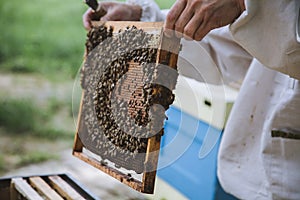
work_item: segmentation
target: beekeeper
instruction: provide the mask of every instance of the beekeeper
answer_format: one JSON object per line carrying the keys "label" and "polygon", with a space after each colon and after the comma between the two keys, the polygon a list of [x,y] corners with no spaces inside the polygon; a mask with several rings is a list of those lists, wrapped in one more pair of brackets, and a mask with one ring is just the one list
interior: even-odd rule
{"label": "beekeeper", "polygon": [[[164,28],[177,31],[176,35],[200,41],[199,43],[209,54],[219,69],[226,84],[243,80],[238,97],[236,100],[225,128],[220,147],[218,161],[218,177],[223,188],[228,192],[241,199],[300,199],[300,56],[300,14],[299,0],[177,0],[167,15],[160,11],[159,7],[151,0],[129,0],[125,4],[114,2],[102,2],[101,6],[108,12],[101,20],[126,20],[159,21],[167,19]],[[88,29],[95,13],[89,9],[83,16],[84,26]],[[204,81],[215,83],[211,80],[209,72]],[[198,52],[189,52],[185,45],[183,50],[187,54],[194,54]],[[167,34],[175,34],[171,31],[166,31]],[[202,58],[198,58],[200,64]]]}

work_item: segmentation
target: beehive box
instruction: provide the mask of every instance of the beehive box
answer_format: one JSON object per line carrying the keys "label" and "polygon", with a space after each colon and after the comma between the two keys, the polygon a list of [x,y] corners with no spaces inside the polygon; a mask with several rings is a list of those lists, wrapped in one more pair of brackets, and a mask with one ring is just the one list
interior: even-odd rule
{"label": "beehive box", "polygon": [[93,22],[93,28],[88,34],[84,64],[82,68],[82,78],[81,83],[83,91],[74,146],[73,155],[101,170],[138,191],[146,193],[153,193],[158,158],[160,147],[160,140],[163,133],[163,124],[166,117],[165,112],[174,99],[172,91],[175,87],[177,78],[177,61],[180,44],[179,39],[174,37],[165,37],[162,31],[163,23],[129,22]]}
{"label": "beehive box", "polygon": [[37,176],[25,177],[16,177],[10,178],[0,179],[0,195],[1,199],[10,200],[42,200],[46,199],[53,200],[64,200],[62,199],[73,200],[75,199],[80,200],[92,200],[97,198],[88,193],[84,188],[73,179],[69,176],[65,174],[58,174],[54,175]]}

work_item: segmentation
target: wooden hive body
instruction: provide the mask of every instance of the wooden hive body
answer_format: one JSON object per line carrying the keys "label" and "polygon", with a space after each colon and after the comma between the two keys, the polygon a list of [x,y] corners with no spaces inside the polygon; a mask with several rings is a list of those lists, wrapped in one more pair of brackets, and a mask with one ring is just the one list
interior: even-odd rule
{"label": "wooden hive body", "polygon": [[[103,32],[105,40],[94,46],[93,41],[97,41],[97,36],[92,32],[88,33],[87,51],[82,72],[82,82],[83,92],[78,120],[77,131],[73,151],[73,155],[90,164],[140,192],[153,193],[161,138],[163,134],[163,122],[165,118],[164,112],[175,99],[171,91],[175,88],[177,77],[177,59],[180,46],[179,39],[171,37],[165,37],[162,31],[163,23],[129,22],[93,22],[94,32]],[[132,172],[136,173],[140,178],[132,177]],[[105,37],[107,33],[111,37]],[[107,27],[104,32],[103,27]]]}
{"label": "wooden hive body", "polygon": [[86,189],[82,187],[80,183],[79,183],[67,174],[53,174],[51,175],[36,176],[22,177],[18,177],[6,178],[0,179],[0,195],[1,199],[6,200],[41,200],[45,199],[56,200],[65,200],[63,199],[72,200],[76,199],[79,200],[94,200],[98,198],[89,193]]}

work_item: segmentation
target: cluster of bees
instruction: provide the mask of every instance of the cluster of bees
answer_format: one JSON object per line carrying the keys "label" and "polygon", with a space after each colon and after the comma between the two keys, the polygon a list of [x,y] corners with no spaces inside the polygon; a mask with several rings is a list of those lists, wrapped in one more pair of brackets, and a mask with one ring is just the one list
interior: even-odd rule
{"label": "cluster of bees", "polygon": [[177,73],[164,72],[158,63],[156,63],[159,41],[158,35],[146,33],[142,30],[135,27],[130,27],[115,34],[112,27],[101,26],[93,28],[88,34],[88,38],[86,44],[87,55],[82,72],[82,84],[85,94],[82,107],[83,119],[86,129],[85,135],[79,135],[89,150],[101,156],[102,160],[107,159],[114,162],[118,168],[119,166],[134,170],[140,174],[143,170],[148,138],[163,133],[163,122],[165,118],[165,111],[174,100],[174,96],[167,83],[164,85],[159,83],[166,80],[158,80],[162,77],[169,77],[166,82],[175,83],[177,78]]}

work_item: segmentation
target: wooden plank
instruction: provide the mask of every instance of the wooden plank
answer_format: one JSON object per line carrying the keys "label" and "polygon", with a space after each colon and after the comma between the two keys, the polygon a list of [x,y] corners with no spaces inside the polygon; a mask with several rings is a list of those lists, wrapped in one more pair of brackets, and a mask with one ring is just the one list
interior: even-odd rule
{"label": "wooden plank", "polygon": [[18,196],[20,196],[20,193],[18,192],[13,184],[11,184],[10,189],[9,199],[12,200],[17,200],[22,199]]}
{"label": "wooden plank", "polygon": [[[159,50],[157,58],[157,63],[162,63],[167,65],[172,68],[177,70],[178,52],[179,54],[180,48],[180,38],[178,38],[175,36],[168,37],[164,36],[162,36],[161,39]],[[161,33],[162,35],[165,33]]]}
{"label": "wooden plank", "polygon": [[76,132],[75,138],[74,141],[73,153],[75,151],[82,152],[82,150],[84,146],[80,138],[78,133],[80,132]]}
{"label": "wooden plank", "polygon": [[[161,137],[163,130],[161,130],[161,132],[155,136],[152,137],[148,139],[148,142],[145,163],[145,172],[144,172],[142,181],[143,183],[143,192],[146,193],[150,193],[150,194],[154,192],[154,187],[156,175],[156,171],[157,167],[160,148],[160,143]],[[157,64],[161,63],[167,65],[172,68],[176,70],[177,70],[177,63],[178,55],[180,48],[180,39],[175,37],[167,37],[163,36],[163,31],[161,34],[161,40],[159,49],[157,57]]]}
{"label": "wooden plank", "polygon": [[63,200],[63,198],[54,190],[40,177],[30,177],[29,180],[30,184],[41,194],[46,198],[50,200]]}
{"label": "wooden plank", "polygon": [[32,200],[43,200],[43,199],[27,182],[27,181],[21,178],[13,178],[11,184],[11,196],[12,200],[19,199],[18,194],[16,193],[20,193],[25,199]]}
{"label": "wooden plank", "polygon": [[74,152],[74,156],[78,157],[79,158],[89,164],[100,170],[114,178],[125,184],[138,191],[143,192],[142,184],[143,183],[139,181],[115,169],[108,166],[103,165],[96,160],[92,158],[91,158],[83,153],[79,152]]}
{"label": "wooden plank", "polygon": [[118,30],[133,26],[133,25],[139,29],[143,29],[144,31],[149,32],[154,31],[159,33],[161,31],[164,24],[164,22],[151,22],[129,21],[109,21],[105,22],[101,21],[93,21],[92,24],[93,26],[97,26],[104,25],[104,24],[109,27],[110,26],[114,27],[114,31],[117,32]]}
{"label": "wooden plank", "polygon": [[81,127],[80,124],[82,119],[81,118],[82,114],[83,100],[84,96],[84,92],[82,92],[82,95],[80,105],[78,116],[77,127],[76,133],[74,141],[73,151],[82,151],[83,147],[84,146],[79,137],[79,132]]}
{"label": "wooden plank", "polygon": [[58,176],[48,176],[50,183],[52,186],[60,195],[68,200],[75,200],[73,199],[80,200],[84,200],[84,198],[74,189],[67,183],[61,178]]}
{"label": "wooden plank", "polygon": [[159,156],[161,133],[156,134],[158,135],[152,137],[148,139],[148,143],[146,156],[145,165],[145,172],[144,172],[142,181],[143,183],[143,192],[146,193],[152,194],[154,191],[154,186],[155,182],[156,172],[158,161],[158,156]]}
{"label": "wooden plank", "polygon": [[1,180],[0,181],[0,197],[3,199],[11,199],[10,196],[10,190],[11,180],[9,179],[3,179]]}

